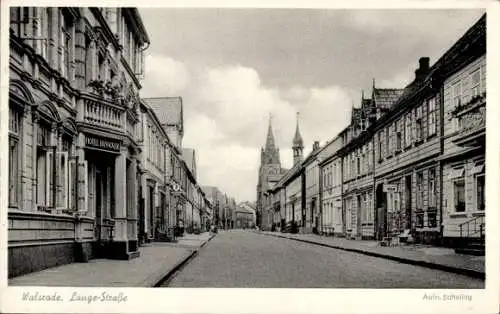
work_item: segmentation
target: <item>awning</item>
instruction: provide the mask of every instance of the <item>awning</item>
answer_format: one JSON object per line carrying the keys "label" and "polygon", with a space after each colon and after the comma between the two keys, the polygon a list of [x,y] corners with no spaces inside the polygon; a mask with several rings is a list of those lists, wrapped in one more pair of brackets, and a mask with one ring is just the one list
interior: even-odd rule
{"label": "awning", "polygon": [[482,173],[484,172],[484,168],[485,166],[483,162],[479,163],[476,163],[473,168],[471,172],[473,174],[477,174]]}
{"label": "awning", "polygon": [[451,171],[448,177],[449,180],[452,180],[458,178],[463,177],[464,173],[464,169],[463,167],[461,168],[456,168]]}

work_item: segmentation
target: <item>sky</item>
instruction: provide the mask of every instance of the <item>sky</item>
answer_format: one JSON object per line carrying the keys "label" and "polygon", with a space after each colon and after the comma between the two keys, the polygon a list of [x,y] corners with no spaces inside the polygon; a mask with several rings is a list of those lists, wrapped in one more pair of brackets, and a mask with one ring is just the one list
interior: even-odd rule
{"label": "sky", "polygon": [[198,184],[215,186],[238,201],[255,201],[261,147],[265,145],[269,114],[273,116],[272,122],[276,142],[280,149],[282,167],[291,168],[293,160],[291,147],[296,125],[296,113],[300,112],[300,130],[305,144],[304,157],[310,152],[314,141],[318,141],[322,144],[336,136],[348,123],[352,106],[359,107],[362,93],[369,98],[374,78],[376,87],[402,88],[412,80],[420,57],[430,57],[431,66],[448,49],[480,18],[484,11],[477,9],[434,10],[414,9],[401,10],[293,9],[236,9],[140,8],[140,12],[152,43],[146,51],[145,75],[141,97],[179,96],[183,97],[185,132],[182,146],[196,149]]}

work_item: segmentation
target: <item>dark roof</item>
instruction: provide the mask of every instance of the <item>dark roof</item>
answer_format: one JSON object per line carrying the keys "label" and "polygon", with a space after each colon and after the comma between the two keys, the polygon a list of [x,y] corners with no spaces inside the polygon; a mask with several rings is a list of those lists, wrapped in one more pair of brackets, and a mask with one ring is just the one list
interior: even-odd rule
{"label": "dark roof", "polygon": [[404,89],[374,88],[373,91],[373,99],[377,108],[388,109],[390,109],[396,102],[401,96],[403,93]]}
{"label": "dark roof", "polygon": [[181,133],[183,130],[183,105],[181,97],[158,97],[156,98],[144,98],[144,101],[153,109],[162,125],[171,126],[179,126]]}

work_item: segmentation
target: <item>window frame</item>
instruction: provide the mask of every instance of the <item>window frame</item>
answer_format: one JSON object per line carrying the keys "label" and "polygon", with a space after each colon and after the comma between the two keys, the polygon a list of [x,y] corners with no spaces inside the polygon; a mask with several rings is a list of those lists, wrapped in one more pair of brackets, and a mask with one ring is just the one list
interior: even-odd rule
{"label": "window frame", "polygon": [[[474,189],[475,201],[476,211],[480,211],[484,213],[486,204],[485,203],[485,174],[483,173],[478,173],[474,175]],[[481,207],[479,201],[480,203],[479,194],[478,196],[479,190],[479,181],[480,177],[483,183],[482,186],[482,209]]]}
{"label": "window frame", "polygon": [[437,207],[437,198],[435,194],[436,194],[436,169],[432,168],[428,170],[428,198],[428,208],[432,209],[436,209]]}
{"label": "window frame", "polygon": [[[466,212],[466,185],[465,178],[466,177],[462,176],[457,178],[452,181],[453,193],[453,209],[455,213],[462,213]],[[459,211],[460,202],[459,200],[457,205],[457,184],[459,184],[459,182],[463,189],[463,210],[461,207]]]}
{"label": "window frame", "polygon": [[428,107],[427,113],[428,117],[427,121],[428,127],[428,137],[431,137],[437,134],[437,121],[436,117],[437,109],[438,96],[436,96],[431,98],[427,101],[427,109]]}

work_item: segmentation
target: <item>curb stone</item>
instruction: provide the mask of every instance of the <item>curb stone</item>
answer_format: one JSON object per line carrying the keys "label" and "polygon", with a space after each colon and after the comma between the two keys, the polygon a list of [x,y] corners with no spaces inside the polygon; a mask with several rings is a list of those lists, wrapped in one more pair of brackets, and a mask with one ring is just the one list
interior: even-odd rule
{"label": "curb stone", "polygon": [[353,248],[349,248],[323,243],[321,243],[310,240],[296,238],[278,235],[259,232],[260,234],[297,241],[331,248],[336,249],[357,253],[375,257],[387,259],[406,264],[414,265],[429,268],[458,274],[467,276],[478,279],[485,280],[485,272],[478,271],[470,269],[457,267],[430,262],[421,260],[412,259],[385,254],[367,251],[365,250]]}
{"label": "curb stone", "polygon": [[154,287],[161,287],[164,283],[168,282],[171,277],[191,261],[197,254],[201,248],[202,248],[217,235],[213,234],[197,248],[192,250],[187,256],[180,261],[172,268],[166,273],[168,274],[162,274],[159,279],[155,280],[155,282],[154,283],[149,285],[149,286]]}

